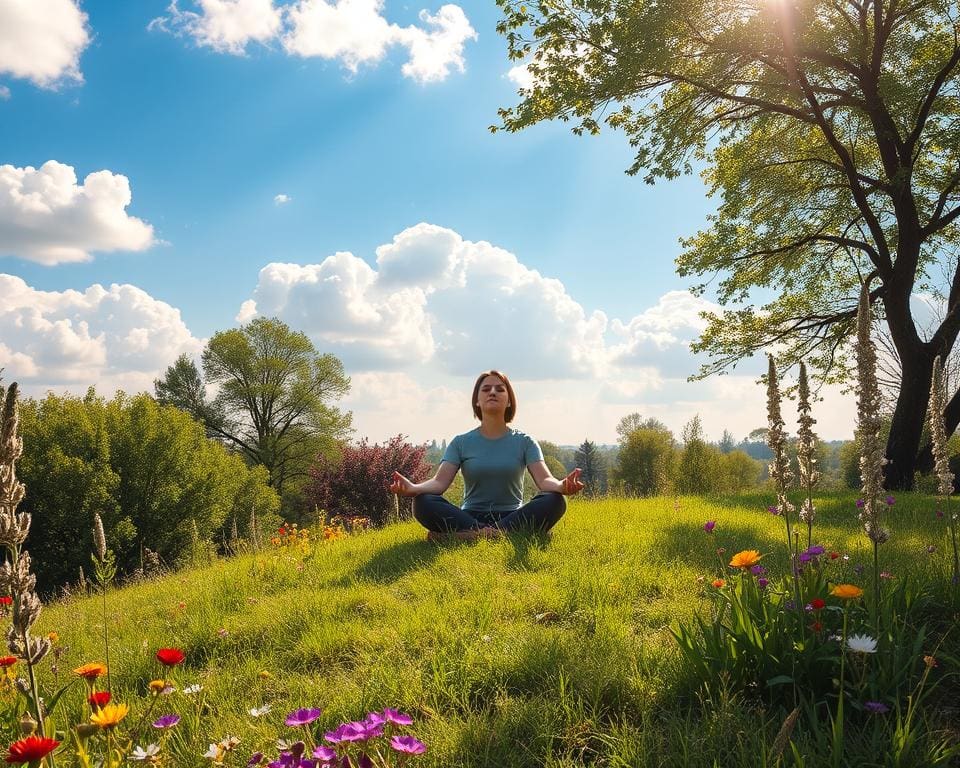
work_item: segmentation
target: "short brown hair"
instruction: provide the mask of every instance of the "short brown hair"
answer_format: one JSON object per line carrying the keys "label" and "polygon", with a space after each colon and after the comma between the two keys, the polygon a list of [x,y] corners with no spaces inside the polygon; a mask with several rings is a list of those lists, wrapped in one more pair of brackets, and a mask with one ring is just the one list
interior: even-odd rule
{"label": "short brown hair", "polygon": [[478,376],[473,389],[471,404],[474,415],[477,419],[481,419],[481,410],[477,403],[480,387],[484,379],[489,376],[494,376],[499,378],[505,386],[508,394],[509,403],[505,413],[505,422],[510,423],[515,416],[517,404],[515,393],[507,376],[503,373],[493,369],[482,373]]}

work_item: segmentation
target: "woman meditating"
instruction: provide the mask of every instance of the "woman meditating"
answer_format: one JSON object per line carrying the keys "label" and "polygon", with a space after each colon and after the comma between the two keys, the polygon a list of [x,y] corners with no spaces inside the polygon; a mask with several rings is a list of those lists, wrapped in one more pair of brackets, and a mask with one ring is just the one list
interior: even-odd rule
{"label": "woman meditating", "polygon": [[[565,495],[577,494],[584,487],[579,478],[581,471],[578,467],[561,480],[555,479],[545,462],[539,445],[529,436],[508,426],[516,414],[517,403],[515,394],[507,376],[493,369],[480,375],[476,381],[471,398],[473,412],[481,426],[457,436],[449,443],[434,478],[415,484],[398,472],[393,473],[390,489],[393,493],[414,497],[413,508],[414,516],[428,531],[428,539],[448,537],[472,539],[500,536],[502,531],[525,530],[546,532],[564,515],[566,507]],[[462,507],[457,507],[442,497],[459,470],[464,474],[464,495]],[[526,504],[522,504],[523,471],[529,471],[540,492]]]}

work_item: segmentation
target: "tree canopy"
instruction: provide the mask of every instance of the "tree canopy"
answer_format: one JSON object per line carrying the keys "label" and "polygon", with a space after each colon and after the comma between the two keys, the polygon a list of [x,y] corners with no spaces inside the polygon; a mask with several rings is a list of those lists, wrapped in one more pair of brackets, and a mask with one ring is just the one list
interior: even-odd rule
{"label": "tree canopy", "polygon": [[217,388],[216,398],[210,403],[197,391],[199,376],[191,360],[178,360],[155,385],[158,398],[177,405],[204,422],[208,432],[242,454],[253,464],[262,465],[269,473],[270,485],[280,493],[307,480],[309,465],[319,453],[336,449],[337,442],[347,436],[352,418],[331,404],[348,392],[350,383],[340,360],[331,354],[320,354],[306,335],[292,330],[276,318],[258,318],[239,328],[216,332],[208,342],[202,354],[204,382]]}
{"label": "tree canopy", "polygon": [[[702,164],[709,190],[720,202],[706,229],[686,239],[677,270],[700,281],[695,290],[714,289],[723,310],[712,315],[694,349],[710,355],[699,375],[721,371],[759,350],[777,344],[783,368],[804,360],[826,381],[848,376],[847,343],[853,326],[860,283],[869,278],[877,318],[885,322],[903,370],[888,446],[888,484],[910,487],[935,355],[947,356],[960,330],[960,271],[957,259],[960,207],[960,103],[957,75],[960,30],[955,5],[941,0],[719,0],[497,0],[505,16],[497,27],[507,38],[512,58],[526,63],[533,85],[520,91],[520,104],[501,110],[502,128],[515,132],[543,120],[570,120],[576,133],[597,133],[603,124],[625,132],[636,153],[628,171],[650,182],[672,178]],[[947,306],[941,321],[922,334],[911,309],[910,295],[921,290],[940,295]],[[960,391],[947,407],[948,429],[960,423]]]}

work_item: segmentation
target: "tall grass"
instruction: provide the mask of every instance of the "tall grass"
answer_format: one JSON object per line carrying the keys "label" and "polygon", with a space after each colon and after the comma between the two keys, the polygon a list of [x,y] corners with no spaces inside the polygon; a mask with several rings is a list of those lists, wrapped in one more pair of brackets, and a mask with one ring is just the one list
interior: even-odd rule
{"label": "tall grass", "polygon": [[[716,549],[760,548],[771,566],[787,567],[779,519],[764,512],[770,497],[759,495],[715,499],[681,498],[574,500],[550,538],[509,537],[503,540],[439,546],[427,542],[416,523],[404,523],[316,546],[306,559],[285,550],[242,556],[107,593],[114,699],[146,705],[147,682],[157,675],[154,650],[173,645],[186,651],[187,662],[173,671],[178,690],[157,702],[154,713],[176,712],[184,717],[166,745],[177,767],[202,766],[207,744],[234,733],[243,740],[235,764],[257,749],[270,750],[288,711],[301,706],[323,706],[318,732],[388,706],[409,711],[428,753],[414,762],[423,766],[659,766],[774,765],[770,750],[787,713],[765,710],[759,700],[718,683],[707,699],[698,693],[682,666],[668,627],[707,608],[706,591],[719,566]],[[942,580],[951,567],[931,498],[901,495],[889,523],[896,532],[884,552],[894,579],[910,573]],[[57,631],[59,678],[80,663],[103,659],[103,612],[98,599],[72,599],[45,609],[36,631]],[[824,495],[816,499],[818,543],[847,555],[843,569],[870,564],[870,543],[857,528],[853,495]],[[60,725],[87,720],[87,707],[79,685],[61,703]],[[794,745],[816,766],[819,746],[800,721],[793,733]],[[5,742],[14,738],[15,714],[11,705],[3,723]],[[957,656],[958,637],[950,635],[940,654]],[[272,703],[272,712],[255,719],[247,710]],[[701,528],[707,518],[718,522],[712,535]],[[202,690],[189,696],[182,689],[199,684]],[[942,696],[956,691],[946,679]],[[946,661],[936,674],[949,674]]]}

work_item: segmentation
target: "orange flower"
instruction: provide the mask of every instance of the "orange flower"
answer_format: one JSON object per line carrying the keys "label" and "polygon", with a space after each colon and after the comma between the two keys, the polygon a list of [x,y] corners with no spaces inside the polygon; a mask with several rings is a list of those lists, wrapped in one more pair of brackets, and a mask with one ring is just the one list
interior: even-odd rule
{"label": "orange flower", "polygon": [[730,561],[729,566],[746,570],[758,564],[762,556],[757,550],[744,550],[734,555]]}
{"label": "orange flower", "polygon": [[73,673],[89,681],[95,680],[102,675],[106,674],[107,670],[106,666],[98,662],[85,664],[73,670]]}
{"label": "orange flower", "polygon": [[832,589],[830,595],[843,599],[856,599],[862,597],[863,593],[863,589],[854,585],[848,584],[839,584]]}
{"label": "orange flower", "polygon": [[712,586],[716,588],[721,588],[725,585],[725,581],[722,579],[717,578],[719,579],[716,579],[712,582]]}

